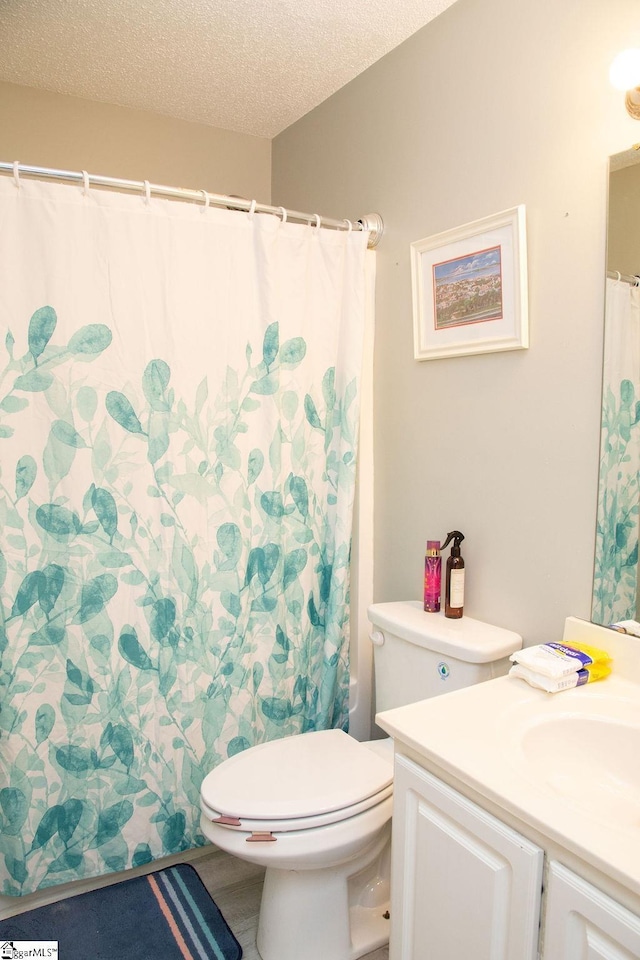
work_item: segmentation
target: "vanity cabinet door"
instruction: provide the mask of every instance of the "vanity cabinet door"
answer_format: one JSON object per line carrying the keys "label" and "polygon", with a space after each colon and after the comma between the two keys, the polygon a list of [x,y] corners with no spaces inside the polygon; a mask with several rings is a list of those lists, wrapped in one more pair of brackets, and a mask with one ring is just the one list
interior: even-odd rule
{"label": "vanity cabinet door", "polygon": [[392,854],[390,960],[535,960],[537,954],[543,859],[542,850],[402,755],[396,755],[395,767]]}
{"label": "vanity cabinet door", "polygon": [[548,888],[546,892],[546,912],[543,953],[543,960],[637,960],[640,956],[640,917],[632,913],[590,884],[557,862],[553,861],[550,866]]}

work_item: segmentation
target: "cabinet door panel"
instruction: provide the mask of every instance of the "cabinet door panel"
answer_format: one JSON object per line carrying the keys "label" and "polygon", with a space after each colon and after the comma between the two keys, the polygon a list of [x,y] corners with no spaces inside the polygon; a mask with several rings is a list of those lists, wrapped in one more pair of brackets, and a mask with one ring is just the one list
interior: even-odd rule
{"label": "cabinet door panel", "polygon": [[403,756],[396,757],[394,796],[392,895],[390,960],[534,960],[537,949],[543,851]]}
{"label": "cabinet door panel", "polygon": [[640,917],[632,913],[560,864],[554,861],[550,864],[543,954],[544,960],[637,960],[640,956]]}

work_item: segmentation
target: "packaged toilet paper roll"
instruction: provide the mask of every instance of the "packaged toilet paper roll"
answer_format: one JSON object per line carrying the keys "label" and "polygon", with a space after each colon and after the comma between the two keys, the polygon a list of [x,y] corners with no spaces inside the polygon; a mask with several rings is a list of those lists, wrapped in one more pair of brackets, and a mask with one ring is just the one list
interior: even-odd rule
{"label": "packaged toilet paper roll", "polygon": [[603,664],[596,664],[592,668],[575,671],[567,676],[554,678],[531,670],[519,663],[510,668],[509,676],[523,679],[531,686],[545,691],[549,693],[554,693],[569,689],[604,678],[611,673],[611,668]]}
{"label": "packaged toilet paper roll", "polygon": [[571,644],[553,642],[524,648],[512,654],[510,660],[527,668],[535,673],[556,679],[566,677],[583,670],[592,671],[596,665],[605,665],[611,663],[611,657],[606,651],[581,643],[572,642]]}

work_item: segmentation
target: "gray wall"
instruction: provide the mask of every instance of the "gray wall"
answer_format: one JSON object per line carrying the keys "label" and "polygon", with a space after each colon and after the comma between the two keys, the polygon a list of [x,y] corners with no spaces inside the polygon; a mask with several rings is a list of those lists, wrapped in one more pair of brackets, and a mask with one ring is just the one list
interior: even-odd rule
{"label": "gray wall", "polygon": [[[275,139],[273,147],[273,203],[353,219],[373,211],[381,212],[387,229],[378,253],[375,383],[375,592],[377,601],[421,597],[424,542],[457,527],[466,534],[467,614],[521,631],[527,644],[559,637],[567,614],[589,618],[596,509],[608,154],[627,149],[640,135],[640,125],[626,116],[622,96],[608,85],[608,66],[619,49],[640,45],[636,0],[459,0],[440,17]],[[413,359],[409,242],[517,205],[527,207],[531,348],[525,351],[422,362]]]}
{"label": "gray wall", "polygon": [[78,171],[84,169],[91,173],[222,193],[244,196],[269,203],[271,187],[271,141],[145,112],[0,82],[0,160]]}

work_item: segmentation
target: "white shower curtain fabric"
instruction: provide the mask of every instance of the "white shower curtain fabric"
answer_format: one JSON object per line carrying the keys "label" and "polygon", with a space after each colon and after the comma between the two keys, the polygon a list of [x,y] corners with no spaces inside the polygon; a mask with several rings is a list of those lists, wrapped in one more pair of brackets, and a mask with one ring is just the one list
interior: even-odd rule
{"label": "white shower curtain fabric", "polygon": [[317,229],[256,215],[62,185],[0,179],[0,463],[1,708],[0,717],[0,892],[15,896],[69,880],[139,865],[204,842],[199,830],[199,788],[203,775],[221,760],[263,740],[320,728],[347,726],[348,711],[349,569],[365,305],[366,234]]}
{"label": "white shower curtain fabric", "polygon": [[638,569],[638,547],[640,444],[640,288],[623,281],[606,279],[603,394],[599,489],[592,619],[596,622],[608,624],[627,619],[637,619]]}

